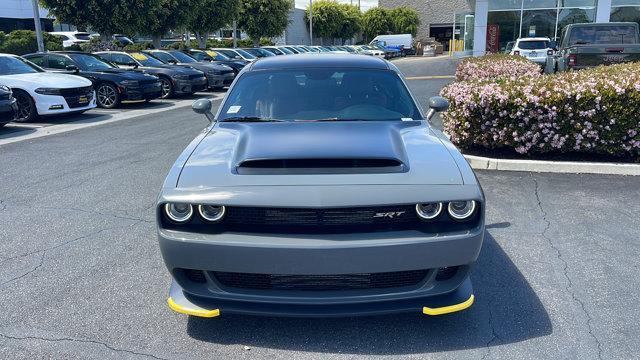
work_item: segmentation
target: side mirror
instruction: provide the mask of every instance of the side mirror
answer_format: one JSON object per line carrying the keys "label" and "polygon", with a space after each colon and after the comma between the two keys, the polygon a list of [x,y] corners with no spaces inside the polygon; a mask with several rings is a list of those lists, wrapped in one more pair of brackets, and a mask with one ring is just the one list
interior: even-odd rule
{"label": "side mirror", "polygon": [[442,97],[438,96],[434,96],[429,99],[429,108],[430,108],[427,114],[427,119],[430,119],[429,120],[438,112],[446,111],[449,107],[449,103],[448,100]]}
{"label": "side mirror", "polygon": [[134,68],[138,68],[138,64],[135,62],[130,62],[125,65],[130,66]]}
{"label": "side mirror", "polygon": [[205,115],[210,122],[210,123],[214,123],[215,121],[214,115],[211,111],[212,107],[212,102],[208,99],[200,99],[195,101],[192,105],[192,110],[196,113],[200,114]]}
{"label": "side mirror", "polygon": [[75,65],[67,65],[66,68],[67,71],[73,71],[77,73],[78,71],[79,73],[79,68]]}

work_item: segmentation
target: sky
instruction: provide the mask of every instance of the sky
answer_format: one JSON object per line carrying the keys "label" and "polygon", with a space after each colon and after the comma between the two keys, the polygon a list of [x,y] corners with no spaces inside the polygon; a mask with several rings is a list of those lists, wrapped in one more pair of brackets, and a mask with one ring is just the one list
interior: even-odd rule
{"label": "sky", "polygon": [[[360,0],[362,10],[365,11],[372,7],[374,7],[378,5],[378,0]],[[298,8],[302,8],[306,9],[307,8],[309,4],[309,0],[295,0],[296,7]],[[338,2],[343,3],[349,3],[353,2],[354,5],[357,5],[358,1],[359,0],[337,0]]]}

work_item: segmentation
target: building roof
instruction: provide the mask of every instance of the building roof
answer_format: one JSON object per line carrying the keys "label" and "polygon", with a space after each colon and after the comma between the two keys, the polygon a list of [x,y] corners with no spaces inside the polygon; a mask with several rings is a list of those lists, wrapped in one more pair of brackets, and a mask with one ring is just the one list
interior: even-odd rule
{"label": "building roof", "polygon": [[265,57],[254,62],[251,66],[250,70],[288,69],[309,68],[358,68],[387,70],[389,67],[386,61],[375,57],[365,55],[343,54],[315,54],[303,54],[284,56]]}

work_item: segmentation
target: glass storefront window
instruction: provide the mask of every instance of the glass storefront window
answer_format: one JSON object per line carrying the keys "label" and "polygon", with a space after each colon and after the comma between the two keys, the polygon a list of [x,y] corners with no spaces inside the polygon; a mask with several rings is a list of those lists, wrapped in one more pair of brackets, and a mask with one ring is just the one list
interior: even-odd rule
{"label": "glass storefront window", "polygon": [[499,35],[497,41],[499,45],[495,49],[487,49],[496,52],[505,52],[508,43],[514,41],[519,37],[520,29],[520,11],[495,11],[488,13],[488,27],[494,27]]}
{"label": "glass storefront window", "polygon": [[454,34],[454,40],[457,42],[453,44],[454,48],[454,51],[473,51],[474,27],[475,22],[473,14],[464,12],[466,13],[455,13]]}
{"label": "glass storefront window", "polygon": [[574,8],[570,9],[562,9],[559,11],[558,18],[557,35],[561,34],[565,26],[570,24],[577,23],[590,23],[594,21],[595,17],[595,9],[591,8]]}
{"label": "glass storefront window", "polygon": [[546,10],[527,10],[523,11],[521,32],[519,37],[547,37],[551,39],[555,37],[557,10],[555,9],[550,9]]}
{"label": "glass storefront window", "polygon": [[635,5],[640,5],[640,0],[612,0],[611,3],[612,6],[616,6]]}
{"label": "glass storefront window", "polygon": [[596,1],[594,0],[560,0],[559,3],[559,7],[595,7],[596,5]]}
{"label": "glass storefront window", "polygon": [[627,6],[625,7],[620,7],[612,8],[611,12],[610,21],[613,22],[636,22],[640,24],[640,6]]}
{"label": "glass storefront window", "polygon": [[489,3],[489,10],[502,10],[521,9],[522,4],[522,0],[490,0]]}
{"label": "glass storefront window", "polygon": [[552,8],[556,8],[557,4],[557,0],[524,0],[523,3],[523,8],[526,9],[537,9]]}

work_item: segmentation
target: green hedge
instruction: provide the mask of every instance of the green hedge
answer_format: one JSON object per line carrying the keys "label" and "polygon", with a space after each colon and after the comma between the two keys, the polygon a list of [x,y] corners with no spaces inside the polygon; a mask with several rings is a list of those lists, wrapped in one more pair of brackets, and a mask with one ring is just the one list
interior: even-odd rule
{"label": "green hedge", "polygon": [[[22,55],[37,52],[38,49],[35,31],[25,30],[16,30],[6,34],[0,31],[0,53],[8,53],[18,55]],[[63,50],[62,39],[48,33],[44,33],[43,37],[45,49],[51,51]]]}
{"label": "green hedge", "polygon": [[512,149],[521,154],[562,153],[587,153],[640,158],[640,63],[599,67],[573,72],[539,76],[461,81],[449,85],[442,90],[442,95],[450,100],[451,108],[443,115],[444,127],[453,142],[462,148]]}

